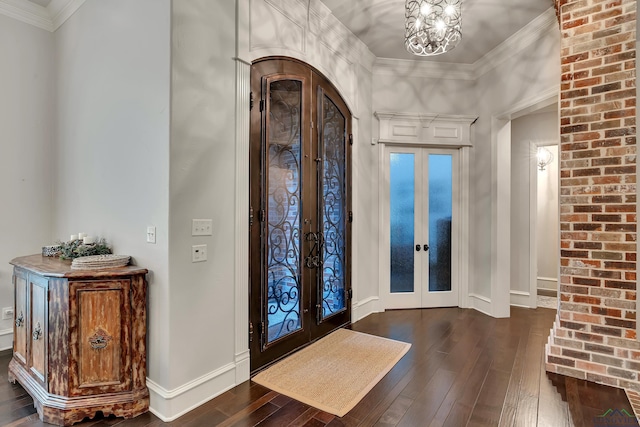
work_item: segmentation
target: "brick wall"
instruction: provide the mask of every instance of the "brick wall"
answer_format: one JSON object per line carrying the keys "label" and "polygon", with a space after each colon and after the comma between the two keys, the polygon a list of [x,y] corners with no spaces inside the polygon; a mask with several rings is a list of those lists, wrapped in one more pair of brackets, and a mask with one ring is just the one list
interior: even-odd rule
{"label": "brick wall", "polygon": [[560,308],[547,346],[546,359],[548,371],[640,392],[640,344],[636,335],[636,123],[635,55],[636,37],[636,0],[555,0],[562,36],[561,55],[562,73],[560,105],[561,145],[560,225],[561,231]]}

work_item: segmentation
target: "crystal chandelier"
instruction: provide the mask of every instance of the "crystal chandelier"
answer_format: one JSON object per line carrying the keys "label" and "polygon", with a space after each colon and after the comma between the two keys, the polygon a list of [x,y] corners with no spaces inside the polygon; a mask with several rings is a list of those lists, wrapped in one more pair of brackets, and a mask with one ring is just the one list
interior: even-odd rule
{"label": "crystal chandelier", "polygon": [[420,56],[433,56],[448,52],[458,45],[462,37],[461,28],[461,6],[462,0],[405,0],[405,46],[408,52]]}

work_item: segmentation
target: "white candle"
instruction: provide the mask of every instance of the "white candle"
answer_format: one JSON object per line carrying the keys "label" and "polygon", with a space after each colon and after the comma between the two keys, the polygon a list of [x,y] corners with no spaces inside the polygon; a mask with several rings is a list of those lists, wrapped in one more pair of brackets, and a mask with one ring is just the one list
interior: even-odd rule
{"label": "white candle", "polygon": [[78,239],[78,235],[73,234],[73,235],[70,236],[70,241],[74,241]]}
{"label": "white candle", "polygon": [[87,233],[82,233],[82,232],[78,234],[78,238],[81,239],[82,239],[87,236]]}
{"label": "white candle", "polygon": [[83,244],[95,244],[96,242],[96,238],[91,236],[86,236],[84,237],[83,238]]}

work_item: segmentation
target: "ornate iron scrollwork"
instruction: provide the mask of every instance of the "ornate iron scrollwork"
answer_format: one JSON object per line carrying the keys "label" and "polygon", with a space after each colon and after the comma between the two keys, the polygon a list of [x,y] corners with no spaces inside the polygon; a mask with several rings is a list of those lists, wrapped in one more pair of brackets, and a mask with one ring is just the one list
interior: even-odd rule
{"label": "ornate iron scrollwork", "polygon": [[268,104],[268,136],[265,154],[268,168],[263,196],[265,203],[259,213],[261,225],[266,222],[263,238],[265,254],[266,272],[264,317],[260,327],[263,345],[271,343],[289,334],[301,329],[300,308],[301,265],[302,254],[300,253],[302,236],[301,217],[301,157],[302,83],[297,80],[279,80],[271,83],[269,87]]}
{"label": "ornate iron scrollwork", "polygon": [[305,266],[308,268],[317,268],[321,266],[321,257],[324,240],[321,233],[310,232],[305,234],[305,239],[314,243],[310,249],[309,254],[305,259]]}
{"label": "ornate iron scrollwork", "polygon": [[15,321],[16,327],[20,327],[24,325],[24,315],[22,311],[21,310]]}
{"label": "ornate iron scrollwork", "polygon": [[112,338],[108,333],[101,328],[98,329],[88,340],[92,348],[98,350],[106,348],[109,342]]}
{"label": "ornate iron scrollwork", "polygon": [[37,322],[34,329],[32,333],[32,337],[34,341],[35,341],[39,340],[42,335],[42,330],[40,322]]}
{"label": "ornate iron scrollwork", "polygon": [[322,155],[323,159],[320,176],[320,187],[322,191],[320,199],[322,230],[320,234],[322,241],[320,249],[322,270],[321,274],[322,286],[320,293],[322,304],[320,318],[324,319],[346,309],[345,289],[346,285],[345,257],[347,212],[346,173],[346,120],[338,108],[328,96],[324,95],[322,107]]}

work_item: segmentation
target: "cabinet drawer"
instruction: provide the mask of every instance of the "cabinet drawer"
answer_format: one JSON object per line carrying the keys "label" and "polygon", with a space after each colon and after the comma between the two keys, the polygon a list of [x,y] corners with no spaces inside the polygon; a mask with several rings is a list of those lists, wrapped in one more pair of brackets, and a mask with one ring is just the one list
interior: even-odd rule
{"label": "cabinet drawer", "polygon": [[28,277],[25,271],[16,269],[13,276],[14,284],[14,302],[15,306],[14,313],[14,358],[24,365],[26,365],[28,356],[27,351],[28,309],[27,311]]}
{"label": "cabinet drawer", "polygon": [[77,396],[101,393],[110,393],[131,390],[131,356],[130,351],[131,329],[130,280],[107,281],[73,282],[69,284],[70,310],[70,341],[71,360],[76,361],[71,365],[70,388],[71,395]]}

